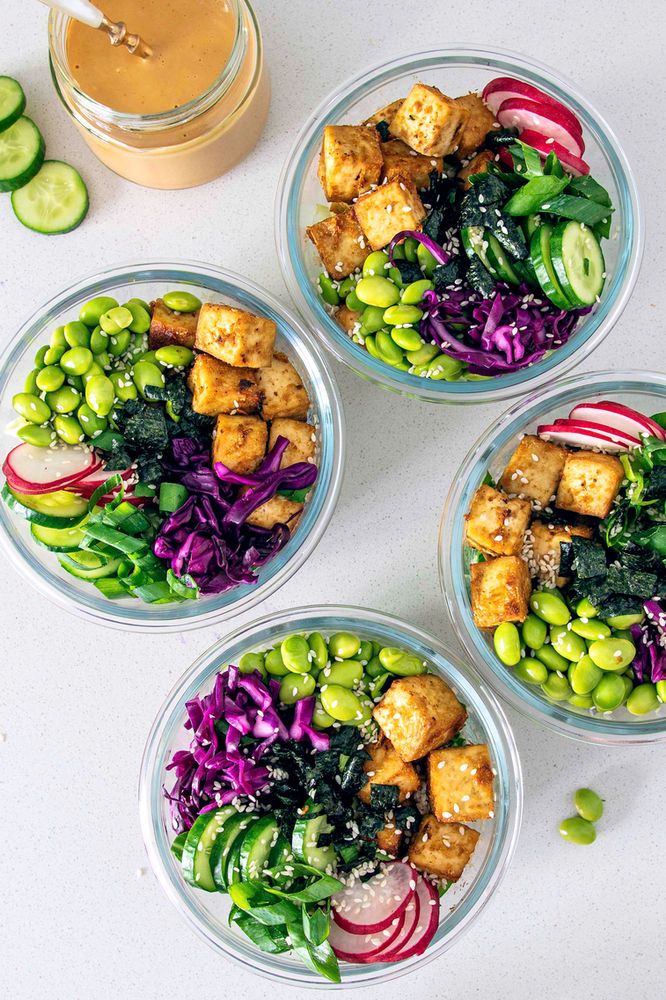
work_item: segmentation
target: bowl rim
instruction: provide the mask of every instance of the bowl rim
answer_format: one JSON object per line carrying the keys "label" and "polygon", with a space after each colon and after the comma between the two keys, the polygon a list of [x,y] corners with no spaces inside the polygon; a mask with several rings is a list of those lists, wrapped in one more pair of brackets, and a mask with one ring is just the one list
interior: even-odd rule
{"label": "bowl rim", "polygon": [[[282,167],[275,198],[275,234],[277,254],[284,281],[300,315],[319,332],[329,352],[358,375],[389,390],[426,401],[444,403],[480,403],[509,399],[562,376],[583,361],[611,331],[627,304],[639,274],[645,243],[644,213],[633,170],[613,129],[570,79],[539,60],[500,47],[484,48],[472,45],[453,45],[414,52],[380,62],[350,77],[319,103],[305,120]],[[610,167],[623,209],[622,248],[608,293],[589,318],[587,339],[576,345],[575,338],[534,367],[536,373],[528,377],[529,369],[476,382],[435,382],[395,370],[371,356],[344,333],[322,304],[302,266],[303,233],[298,223],[300,191],[308,162],[318,144],[319,134],[326,121],[335,120],[349,103],[361,97],[370,85],[376,87],[390,80],[398,71],[428,69],[444,62],[454,65],[475,61],[507,73],[516,72],[528,81],[544,86],[574,109],[600,147]]]}
{"label": "bowl rim", "polygon": [[[330,433],[326,446],[328,487],[317,506],[313,522],[287,561],[264,582],[253,588],[245,587],[239,599],[221,607],[214,607],[215,595],[197,604],[186,618],[177,613],[184,605],[164,605],[158,617],[148,604],[125,609],[133,615],[120,614],[113,602],[100,596],[97,607],[92,601],[85,604],[57,586],[50,572],[45,576],[38,562],[29,564],[30,551],[24,551],[14,540],[12,530],[13,516],[0,504],[0,547],[11,563],[38,591],[63,610],[92,622],[115,628],[143,632],[180,632],[222,622],[248,610],[267,598],[291,578],[310,556],[326,530],[335,509],[342,486],[346,449],[345,419],[341,395],[327,358],[314,335],[294,312],[259,284],[229,269],[197,260],[178,258],[150,258],[116,264],[72,281],[32,312],[0,353],[0,405],[4,400],[8,382],[30,345],[31,339],[50,322],[51,317],[90,293],[98,295],[118,285],[131,285],[133,281],[176,282],[204,287],[221,296],[233,297],[233,288],[250,300],[251,304],[292,331],[295,340],[302,344],[304,357],[298,356],[298,361],[320,385],[318,391],[324,394]],[[307,526],[307,506],[303,520]]]}
{"label": "bowl rim", "polygon": [[[500,702],[471,664],[463,661],[431,633],[390,614],[363,607],[339,605],[309,605],[266,615],[240,626],[199,655],[175,683],[158,710],[146,742],[140,768],[138,792],[141,829],[149,861],[163,890],[196,934],[226,958],[264,978],[314,989],[342,989],[384,983],[412,972],[443,954],[469,928],[506,875],[517,845],[523,810],[523,775],[515,737]],[[190,893],[173,866],[165,862],[171,855],[162,822],[161,784],[165,755],[173,749],[168,740],[183,713],[185,702],[194,696],[221,665],[243,645],[252,647],[291,627],[301,631],[317,630],[328,631],[365,626],[391,631],[395,637],[424,648],[439,671],[448,673],[483,708],[484,718],[478,721],[502,750],[503,760],[494,760],[502,776],[506,794],[495,817],[502,825],[501,839],[491,847],[475,884],[452,912],[454,927],[439,944],[407,962],[383,967],[376,973],[368,972],[369,966],[352,966],[361,971],[337,984],[327,983],[304,967],[270,968],[273,959],[251,946],[236,948],[225,945],[201,919],[190,900]]]}
{"label": "bowl rim", "polygon": [[524,716],[572,739],[605,746],[645,745],[666,741],[666,714],[656,720],[637,723],[610,719],[604,715],[582,715],[563,707],[564,703],[551,703],[521,682],[501,664],[485,641],[482,632],[474,625],[470,610],[468,589],[465,583],[462,554],[463,527],[466,502],[464,498],[471,483],[479,484],[496,451],[498,439],[504,444],[516,438],[547,401],[551,406],[561,399],[570,404],[577,397],[569,393],[634,391],[647,393],[654,388],[654,395],[666,398],[666,374],[634,370],[620,371],[607,370],[579,374],[556,382],[550,389],[534,391],[508,409],[479,436],[466,455],[453,479],[443,506],[438,535],[438,564],[440,584],[449,619],[462,646],[478,670],[499,697]]}

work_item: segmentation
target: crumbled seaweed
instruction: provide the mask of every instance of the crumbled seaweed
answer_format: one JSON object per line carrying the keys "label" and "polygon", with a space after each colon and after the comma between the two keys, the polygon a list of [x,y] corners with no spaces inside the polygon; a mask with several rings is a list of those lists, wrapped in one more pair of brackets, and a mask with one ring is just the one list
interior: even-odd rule
{"label": "crumbled seaweed", "polygon": [[479,292],[486,298],[491,297],[494,292],[496,285],[495,281],[479,259],[475,258],[469,261],[467,272],[467,280],[472,287]]}
{"label": "crumbled seaweed", "polygon": [[578,580],[597,577],[605,575],[607,571],[606,554],[603,546],[592,540],[573,535],[571,544],[573,548],[573,568]]}
{"label": "crumbled seaweed", "polygon": [[355,819],[356,824],[358,828],[358,832],[361,837],[374,839],[376,835],[385,825],[385,815],[377,810],[376,812],[366,808],[358,813]]}
{"label": "crumbled seaweed", "polygon": [[121,411],[119,421],[126,443],[139,452],[153,454],[162,454],[169,442],[166,418],[162,407],[143,402],[139,410],[128,415],[125,410]]}
{"label": "crumbled seaweed", "polygon": [[351,726],[342,726],[330,733],[330,748],[342,753],[350,755],[357,751],[363,742],[359,735],[358,730]]}
{"label": "crumbled seaweed", "polygon": [[432,279],[436,290],[439,294],[451,286],[458,280],[463,280],[466,269],[464,259],[459,255],[451,257],[448,263],[444,265],[439,265],[433,270]]}
{"label": "crumbled seaweed", "polygon": [[390,137],[389,128],[389,124],[386,120],[382,120],[376,123],[375,127],[379,134],[381,142],[385,142],[389,141]]}
{"label": "crumbled seaweed", "polygon": [[405,259],[395,259],[394,266],[399,270],[403,284],[407,285],[419,280],[423,279],[423,274],[419,266],[416,262],[412,262]]}
{"label": "crumbled seaweed", "polygon": [[399,786],[392,784],[388,784],[372,783],[370,787],[370,806],[373,811],[386,812],[393,809],[398,805],[399,797]]}
{"label": "crumbled seaweed", "polygon": [[523,231],[513,218],[497,209],[488,212],[486,222],[487,226],[507,253],[516,260],[523,260],[530,256]]}
{"label": "crumbled seaweed", "polygon": [[136,458],[137,472],[141,481],[155,486],[162,480],[162,466],[158,457],[147,455],[142,455]]}
{"label": "crumbled seaweed", "polygon": [[643,610],[643,600],[632,595],[620,594],[609,594],[601,598],[597,607],[600,615],[605,618],[623,615],[629,615],[640,614]]}
{"label": "crumbled seaweed", "polygon": [[631,569],[627,567],[621,567],[611,566],[608,571],[607,578],[607,584],[610,590],[616,594],[631,595],[643,598],[650,598],[655,595],[657,584],[657,574]]}
{"label": "crumbled seaweed", "polygon": [[122,438],[114,438],[111,443],[111,447],[108,452],[108,457],[104,464],[105,469],[110,471],[115,470],[123,470],[129,468],[133,460]]}
{"label": "crumbled seaweed", "polygon": [[505,183],[498,176],[491,173],[484,172],[478,174],[472,175],[471,181],[472,185],[471,193],[481,205],[488,207],[495,207],[503,205],[509,199],[511,192]]}
{"label": "crumbled seaweed", "polygon": [[446,213],[444,207],[438,207],[431,210],[424,221],[422,227],[424,233],[436,242],[440,244],[444,241],[446,232]]}
{"label": "crumbled seaweed", "polygon": [[574,559],[573,544],[569,541],[560,541],[560,548],[559,575],[566,577],[572,576],[574,569],[573,565]]}
{"label": "crumbled seaweed", "polygon": [[341,789],[350,795],[355,794],[366,784],[367,778],[364,769],[364,759],[358,754],[350,758],[347,762],[343,770],[341,780]]}
{"label": "crumbled seaweed", "polygon": [[662,499],[666,498],[666,466],[660,465],[652,468],[647,479],[644,495],[644,500],[648,501],[656,499]]}
{"label": "crumbled seaweed", "polygon": [[451,178],[444,174],[434,170],[429,173],[429,187],[421,192],[421,198],[423,203],[429,210],[442,209],[444,214],[443,218],[452,225],[456,224],[455,211],[457,188],[457,182],[455,178]]}
{"label": "crumbled seaweed", "polygon": [[165,384],[166,398],[171,407],[172,411],[177,415],[181,415],[189,406],[190,410],[192,397],[184,378],[172,378]]}

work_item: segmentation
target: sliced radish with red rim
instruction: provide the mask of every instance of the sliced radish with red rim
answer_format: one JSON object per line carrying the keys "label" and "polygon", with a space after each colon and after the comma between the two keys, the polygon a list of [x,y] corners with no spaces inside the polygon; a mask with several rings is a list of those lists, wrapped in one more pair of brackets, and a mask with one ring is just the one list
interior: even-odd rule
{"label": "sliced radish with red rim", "polygon": [[[334,916],[330,925],[329,941],[337,957],[345,961],[354,963],[368,963],[380,961],[376,956],[386,949],[397,945],[398,940],[404,940],[403,933],[405,922],[405,913],[397,917],[385,928],[372,934],[349,932],[340,926]],[[412,925],[412,913],[408,925]]]}
{"label": "sliced radish with red rim", "polygon": [[650,418],[635,410],[622,404],[611,401],[604,400],[597,402],[587,402],[576,405],[568,415],[571,420],[595,421],[608,426],[609,430],[619,431],[636,438],[642,435],[650,435],[666,442],[666,431]]}
{"label": "sliced radish with red rim", "polygon": [[482,93],[482,98],[494,114],[501,104],[506,100],[514,98],[524,98],[564,108],[563,104],[540,89],[526,82],[510,77],[497,77],[488,83]]}
{"label": "sliced radish with red rim", "polygon": [[579,129],[579,124],[573,115],[565,109],[521,98],[513,98],[502,103],[496,114],[497,119],[503,127],[517,127],[521,133],[526,130],[534,130],[558,142],[572,154],[580,159],[586,147]]}
{"label": "sliced radish with red rim", "polygon": [[596,448],[604,452],[613,453],[625,452],[640,445],[640,440],[591,421],[569,420],[563,419],[549,425],[545,424],[538,427],[537,432],[539,436],[548,441],[580,448]]}
{"label": "sliced radish with red rim", "polygon": [[403,915],[403,923],[399,933],[393,941],[385,946],[374,958],[374,962],[387,962],[394,961],[401,951],[406,949],[417,927],[420,915],[421,907],[418,889],[419,878],[417,882],[417,890],[414,894]]}
{"label": "sliced radish with red rim", "polygon": [[432,940],[439,924],[440,899],[437,890],[429,880],[423,877],[419,877],[417,887],[417,893],[419,904],[419,911],[418,920],[410,937],[402,948],[392,953],[390,961],[402,961],[413,956],[423,954]]}
{"label": "sliced radish with red rim", "polygon": [[564,167],[571,173],[578,176],[588,175],[590,171],[589,165],[582,159],[576,156],[555,139],[549,137],[538,131],[526,128],[520,135],[520,140],[538,151],[544,159],[553,151]]}
{"label": "sliced radish with red rim", "polygon": [[405,862],[395,862],[388,865],[381,871],[366,882],[355,881],[332,897],[332,907],[336,921],[342,929],[358,934],[373,934],[386,928],[405,911],[416,889],[416,872]]}
{"label": "sliced radish with red rim", "polygon": [[64,445],[56,448],[39,447],[26,442],[15,447],[7,456],[2,467],[2,471],[12,489],[27,494],[38,494],[58,491],[64,489],[85,478],[101,466],[101,462],[91,450],[77,446]]}

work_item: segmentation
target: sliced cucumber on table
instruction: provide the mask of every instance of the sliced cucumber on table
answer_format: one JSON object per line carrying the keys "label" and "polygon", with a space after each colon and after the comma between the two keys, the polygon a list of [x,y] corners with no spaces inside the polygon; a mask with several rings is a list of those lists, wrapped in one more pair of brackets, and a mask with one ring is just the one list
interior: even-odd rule
{"label": "sliced cucumber on table", "polygon": [[558,280],[551,256],[551,240],[553,228],[548,222],[538,227],[533,234],[530,243],[530,257],[541,289],[551,302],[561,309],[569,309],[573,306],[566,296]]}
{"label": "sliced cucumber on table", "polygon": [[12,491],[6,483],[2,489],[1,495],[8,508],[26,520],[48,528],[68,528],[77,525],[88,512],[88,504],[86,500],[66,491],[58,491],[47,494],[30,495]]}
{"label": "sliced cucumber on table", "polygon": [[[79,225],[88,211],[89,201],[87,189],[79,173],[70,165],[58,160],[47,160],[31,180],[18,190],[12,192],[12,207],[19,221],[28,228],[43,234],[61,234],[71,231]],[[0,134],[0,166],[1,164],[1,144],[5,134]]]}
{"label": "sliced cucumber on table", "polygon": [[271,850],[277,839],[279,832],[279,825],[275,816],[268,814],[257,819],[243,836],[240,847],[240,868],[242,878],[248,880],[256,879],[266,867]]}
{"label": "sliced cucumber on table", "polygon": [[310,818],[302,817],[295,822],[292,838],[292,847],[296,858],[323,872],[335,864],[336,856],[335,847],[331,844],[322,846],[318,843],[320,836],[333,832],[333,828],[329,823],[326,814],[320,814]]}
{"label": "sliced cucumber on table", "polygon": [[0,192],[14,192],[24,186],[34,178],[43,165],[45,152],[44,140],[39,130],[32,120],[26,117],[20,117],[7,128],[0,132]]}
{"label": "sliced cucumber on table", "polygon": [[237,844],[240,852],[240,843],[245,832],[257,818],[256,814],[250,813],[240,813],[234,810],[224,822],[222,831],[216,839],[211,852],[210,865],[213,879],[218,890],[223,891],[227,889],[229,873],[229,862],[232,851]]}
{"label": "sliced cucumber on table", "polygon": [[24,92],[17,80],[7,76],[0,76],[0,132],[4,131],[16,122],[22,115],[26,105],[26,100]]}
{"label": "sliced cucumber on table", "polygon": [[596,302],[603,289],[605,278],[605,264],[603,254],[597,237],[589,226],[575,221],[563,221],[556,226],[551,237],[551,259],[557,277],[565,295],[572,305],[578,307],[591,306]]}
{"label": "sliced cucumber on table", "polygon": [[224,829],[224,821],[237,812],[233,806],[226,806],[221,809],[199,815],[190,829],[184,842],[181,863],[183,876],[188,883],[200,889],[211,892],[218,891],[213,878],[210,861],[212,848]]}

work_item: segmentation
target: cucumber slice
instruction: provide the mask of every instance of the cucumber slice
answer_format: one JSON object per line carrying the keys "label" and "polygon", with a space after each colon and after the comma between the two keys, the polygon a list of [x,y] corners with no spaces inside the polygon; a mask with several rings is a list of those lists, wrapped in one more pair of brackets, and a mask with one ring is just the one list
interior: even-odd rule
{"label": "cucumber slice", "polygon": [[171,852],[180,863],[182,858],[183,850],[188,831],[184,831],[177,835],[171,844],[170,847]]}
{"label": "cucumber slice", "polygon": [[14,192],[25,185],[38,174],[43,164],[45,149],[44,140],[37,126],[28,117],[20,117],[14,124],[0,133],[0,192]]}
{"label": "cucumber slice", "polygon": [[83,526],[85,520],[78,526],[63,528],[54,528],[36,524],[31,524],[31,533],[35,541],[40,545],[54,552],[73,552],[79,549],[85,533]]}
{"label": "cucumber slice", "polygon": [[279,825],[275,816],[269,814],[260,817],[248,830],[242,840],[240,850],[240,866],[242,878],[246,880],[254,880],[258,878],[267,864],[270,853],[277,840],[279,833]]}
{"label": "cucumber slice", "polygon": [[521,279],[514,269],[507,255],[494,235],[486,229],[485,234],[485,239],[487,242],[487,255],[490,266],[491,273],[496,273],[499,279],[509,284],[517,285],[520,284]]}
{"label": "cucumber slice", "polygon": [[591,306],[597,301],[603,289],[605,278],[605,264],[603,254],[598,240],[592,229],[582,223],[575,221],[565,221],[558,224],[553,231],[551,241],[551,257],[554,269],[563,291],[573,306]]}
{"label": "cucumber slice", "polygon": [[295,822],[292,838],[292,847],[296,858],[317,869],[323,871],[334,866],[336,859],[335,847],[331,844],[323,847],[318,846],[319,837],[324,834],[333,832],[333,827],[329,824],[326,814],[321,814],[311,818],[301,817]]}
{"label": "cucumber slice", "polygon": [[61,556],[59,562],[62,568],[71,575],[79,579],[88,580],[98,580],[115,575],[121,562],[121,558],[106,559],[96,553],[87,551],[82,551]]}
{"label": "cucumber slice", "polygon": [[223,830],[216,839],[211,852],[210,865],[213,879],[219,891],[226,890],[228,883],[228,864],[232,850],[237,843],[240,849],[240,842],[244,833],[257,818],[256,814],[250,813],[239,813],[234,808],[234,815],[230,814],[223,824]]}
{"label": "cucumber slice", "polygon": [[20,118],[26,106],[26,100],[24,92],[17,80],[7,76],[0,76],[0,132],[6,130]]}
{"label": "cucumber slice", "polygon": [[216,840],[224,828],[224,821],[237,812],[233,806],[226,806],[218,810],[199,815],[190,829],[184,843],[181,862],[183,878],[191,885],[208,892],[217,892],[217,887],[213,879],[210,862],[211,851]]}
{"label": "cucumber slice", "polygon": [[242,841],[243,837],[238,837],[234,843],[228,855],[225,876],[226,886],[230,886],[234,884],[239,883],[242,879],[242,875],[240,863],[240,856]]}
{"label": "cucumber slice", "polygon": [[554,269],[551,257],[551,239],[553,228],[551,224],[547,223],[540,226],[533,234],[530,243],[530,256],[540,287],[549,300],[561,309],[570,309],[571,305],[560,285]]}
{"label": "cucumber slice", "polygon": [[471,226],[461,228],[461,237],[464,249],[469,259],[472,260],[476,257],[480,260],[484,267],[488,270],[495,280],[499,279],[496,269],[489,259],[488,251],[487,231],[481,226]]}
{"label": "cucumber slice", "polygon": [[[16,216],[23,225],[35,231],[45,234],[59,234],[71,231],[79,225],[88,211],[89,201],[87,189],[79,173],[71,166],[61,161],[49,160],[44,162],[39,171],[25,186],[12,194],[12,207]],[[0,143],[5,136],[0,134]]]}
{"label": "cucumber slice", "polygon": [[6,483],[2,489],[1,497],[12,512],[33,523],[52,528],[66,528],[78,525],[87,513],[88,507],[87,501],[67,491],[58,491],[46,494],[28,495],[12,491]]}

